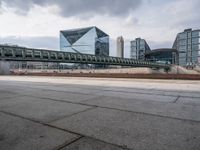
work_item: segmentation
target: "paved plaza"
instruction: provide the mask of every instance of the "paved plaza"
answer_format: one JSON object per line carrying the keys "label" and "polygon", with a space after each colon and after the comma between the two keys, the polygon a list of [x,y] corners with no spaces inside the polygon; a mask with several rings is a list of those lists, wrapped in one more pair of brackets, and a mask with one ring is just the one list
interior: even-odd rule
{"label": "paved plaza", "polygon": [[200,150],[200,81],[174,80],[125,79],[82,78],[59,77],[0,76],[0,150]]}

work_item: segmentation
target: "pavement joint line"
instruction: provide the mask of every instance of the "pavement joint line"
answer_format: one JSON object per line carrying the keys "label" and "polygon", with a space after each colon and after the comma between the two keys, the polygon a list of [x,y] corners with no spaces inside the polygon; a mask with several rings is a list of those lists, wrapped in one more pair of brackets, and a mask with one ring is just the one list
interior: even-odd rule
{"label": "pavement joint line", "polygon": [[173,103],[176,103],[178,101],[181,96],[177,96],[177,97],[174,101]]}
{"label": "pavement joint line", "polygon": [[[68,103],[81,105],[85,106],[94,107],[98,107],[98,106],[86,104],[79,102],[75,102],[64,100],[54,99],[45,97],[41,97],[30,95],[21,95],[21,97],[27,97],[38,98],[42,100],[47,100],[59,102]],[[88,99],[91,100],[93,99]]]}
{"label": "pavement joint line", "polygon": [[[164,92],[162,91],[171,92],[181,92],[177,90],[172,90],[174,91],[170,90],[168,90],[162,89],[164,90],[152,88],[147,89],[141,88],[137,88],[127,87],[123,87],[130,90],[144,90],[155,91]],[[108,89],[113,87],[117,89],[120,87],[110,86],[111,87],[103,86],[105,87],[101,86],[100,85],[101,89],[91,89],[93,90],[98,90],[107,91],[105,90],[111,91]],[[199,93],[197,92],[189,91],[191,92],[189,93]],[[119,92],[123,92],[125,91],[117,90]],[[85,88],[89,90],[90,90],[90,88]],[[128,92],[131,93],[133,92]],[[126,90],[125,92],[127,92]],[[147,94],[149,94],[148,92]]]}
{"label": "pavement joint line", "polygon": [[[166,96],[170,96],[176,98],[174,101],[170,102],[162,102],[165,103],[175,103],[177,99],[177,96],[173,95],[169,95],[155,94],[149,94],[151,95],[155,95]],[[21,96],[27,96],[39,98],[44,99],[50,99],[52,98],[43,97],[39,97],[31,95],[26,94],[22,94],[22,95],[19,93],[17,95]],[[86,94],[75,92],[72,94],[76,94],[91,95],[96,96],[96,98],[100,98],[105,96],[104,95]],[[81,101],[81,102],[85,102],[94,99],[92,98],[88,99],[86,99]],[[195,98],[197,97],[182,96],[180,97]],[[64,103],[64,100],[56,99],[51,99],[54,100],[63,101]],[[139,93],[139,92],[136,94],[148,94],[146,93]],[[71,92],[64,92],[67,93],[73,93]],[[130,98],[125,98],[128,99],[132,99]],[[70,101],[65,101],[68,102],[70,103]],[[135,93],[137,92],[133,92],[131,93]],[[44,90],[46,89],[41,89]],[[110,97],[112,97],[111,95]],[[178,96],[179,98],[179,95]]]}
{"label": "pavement joint line", "polygon": [[95,140],[101,142],[105,144],[111,145],[122,149],[125,150],[133,150],[131,149],[130,149],[124,146],[118,145],[111,143],[103,141],[99,139],[93,138],[95,137],[85,136],[80,136],[80,137],[69,143],[62,147],[58,149],[55,150],[61,150],[61,149],[71,145],[71,144],[75,143],[84,138],[87,138]]}
{"label": "pavement joint line", "polygon": [[[96,95],[96,97],[91,98],[80,101],[79,103],[84,104],[84,102],[85,102],[96,99],[101,98],[106,96],[100,96]],[[86,103],[86,105],[87,105],[87,104]]]}
{"label": "pavement joint line", "polygon": [[[91,90],[99,91],[99,90],[104,91],[120,92],[129,93],[144,94],[158,95],[163,96],[170,96],[175,97],[179,95],[164,94],[161,94],[157,93],[153,94],[146,92],[133,92],[135,91],[131,92],[118,90],[115,91],[111,90],[97,89],[93,89]],[[51,90],[50,88],[49,90],[47,89],[32,87],[30,87],[28,88],[35,89],[39,89],[45,91],[50,91],[63,92],[67,93],[82,94],[87,95],[91,95],[93,94],[81,93],[77,92],[63,91]],[[155,91],[168,92],[181,92],[176,90],[174,91],[165,90],[153,89],[155,88],[151,89],[153,88],[149,89],[135,88],[127,88],[127,89],[142,90],[151,90]],[[183,96],[181,97],[194,98],[200,98],[200,97],[197,96],[193,97],[187,96]],[[190,93],[197,93],[199,92],[194,92],[190,91]],[[92,89],[87,88],[85,89],[90,90]],[[41,83],[43,83],[42,81]],[[19,87],[21,87],[20,85]],[[50,84],[51,86],[51,83]]]}
{"label": "pavement joint line", "polygon": [[36,119],[32,119],[18,115],[13,113],[1,110],[0,109],[0,113],[2,113],[12,116],[17,117],[22,119],[31,121],[36,123],[43,124],[43,122],[35,120]]}
{"label": "pavement joint line", "polygon": [[[99,92],[100,91],[106,91],[110,92],[108,91],[117,92],[131,93],[142,94],[147,94],[154,95],[167,96],[176,97],[180,95],[165,94],[154,93],[154,94],[146,92],[140,92],[132,91],[132,92],[117,90],[110,90],[98,89],[91,89],[94,90]],[[61,91],[48,89],[40,88],[33,87],[29,87],[29,88],[34,89],[39,89],[43,91],[53,91],[57,92],[70,93],[76,94],[91,95],[95,95],[93,94],[89,93],[91,94],[77,92],[65,91]],[[179,91],[172,91],[166,90],[150,89],[146,89],[134,88],[133,89],[135,90],[150,90],[162,92],[181,92]],[[195,97],[187,96],[183,96],[181,97],[194,98],[200,98],[200,96],[193,96]],[[88,88],[85,88],[88,90],[92,90]],[[198,93],[196,92],[189,92],[192,93]],[[127,88],[130,89],[131,89],[133,88]]]}
{"label": "pavement joint line", "polygon": [[[138,92],[134,91],[130,92],[126,91],[122,91],[118,90],[120,91],[115,90],[117,91],[113,90],[101,90],[104,91],[108,91],[117,92],[130,93],[143,94],[157,95],[163,96],[167,96],[176,97],[180,95],[163,94],[155,93],[154,94],[146,92]],[[195,98],[200,98],[200,96],[198,97],[199,96],[193,97],[187,96],[183,96],[181,97]],[[162,90],[164,91],[160,90],[154,90],[157,91],[168,92],[170,91],[168,91]],[[139,89],[142,90],[146,90],[146,89]],[[150,89],[147,89],[147,91],[148,90]]]}
{"label": "pavement joint line", "polygon": [[121,148],[125,150],[130,150],[132,149],[126,148],[124,146],[112,143],[104,141],[100,139],[98,139],[94,137],[86,135],[72,131],[59,127],[46,123],[42,123],[43,125],[57,129],[67,132],[78,135],[81,137],[87,137],[91,139],[97,140],[104,143],[113,145],[114,146]]}
{"label": "pavement joint line", "polygon": [[115,108],[113,107],[109,107],[94,105],[87,105],[90,106],[97,106],[97,108],[102,108],[115,110],[120,111],[132,113],[145,115],[152,116],[156,117],[165,118],[171,119],[184,121],[189,122],[200,123],[200,121],[188,119],[179,118],[175,117],[171,117],[166,115],[161,115],[149,113],[141,112],[127,110]]}
{"label": "pavement joint line", "polygon": [[102,139],[98,139],[90,136],[84,136],[85,138],[89,138],[100,142],[114,146],[115,146],[124,150],[134,150],[129,148],[128,148],[124,146],[115,144],[101,140]]}
{"label": "pavement joint line", "polygon": [[70,145],[71,144],[72,144],[78,141],[84,137],[85,136],[81,136],[77,138],[76,138],[70,142],[66,142],[63,144],[57,147],[52,149],[53,150],[60,150]]}
{"label": "pavement joint line", "polygon": [[17,94],[15,95],[11,96],[13,97],[8,96],[0,98],[0,100],[5,99],[12,99],[16,97],[20,97],[22,96]]}
{"label": "pavement joint line", "polygon": [[86,109],[82,111],[76,112],[78,113],[72,113],[74,114],[64,116],[60,118],[55,119],[51,121],[45,123],[50,123],[61,120],[65,118],[71,117],[78,114],[91,110],[96,108],[98,107],[94,106],[93,107]]}
{"label": "pavement joint line", "polygon": [[87,95],[91,95],[93,94],[82,93],[78,92],[64,91],[53,90],[49,89],[50,90],[44,89],[42,90],[45,91],[53,91],[63,93],[67,93],[78,94]]}
{"label": "pavement joint line", "polygon": [[[124,98],[122,99],[131,100],[141,101],[148,102],[148,101],[155,102],[159,102],[164,104],[167,103],[173,103],[173,101],[164,101],[150,100],[138,99],[128,98]],[[107,98],[105,97],[113,98],[114,98],[114,99],[119,97],[107,96],[101,95],[103,96],[94,97],[97,98]],[[79,102],[85,104],[83,103],[94,99],[95,98],[93,98],[90,99],[81,101]]]}
{"label": "pavement joint line", "polygon": [[130,149],[121,145],[111,143],[103,141],[99,139],[97,139],[93,137],[87,135],[83,135],[83,134],[72,131],[62,128],[46,123],[41,122],[39,121],[33,120],[29,118],[23,117],[9,112],[3,111],[0,110],[0,113],[4,113],[4,114],[12,116],[26,120],[36,123],[41,124],[41,125],[53,128],[59,130],[70,133],[76,135],[80,136],[81,137],[85,137],[83,136],[88,137],[89,137],[89,138],[97,140],[105,143],[110,144],[114,146],[116,146],[125,150],[133,150],[131,149]]}
{"label": "pavement joint line", "polygon": [[81,137],[88,137],[88,138],[102,142],[106,144],[108,144],[121,148],[125,150],[132,150],[121,145],[116,144],[104,141],[100,139],[98,139],[94,137],[86,135],[72,131],[68,130],[64,128],[58,127],[50,124],[46,124],[46,122],[44,125],[54,128],[67,132],[78,135]]}
{"label": "pavement joint line", "polygon": [[18,115],[5,111],[0,110],[0,113],[4,113],[4,114],[19,118],[30,121],[36,123],[40,124],[44,126],[46,126],[57,129],[63,131],[68,132],[72,134],[79,135],[77,136],[82,136],[84,135],[75,132],[60,128],[46,123],[42,122],[32,119],[28,118]]}
{"label": "pavement joint line", "polygon": [[[90,93],[91,94],[77,92],[67,91],[61,91],[48,89],[40,88],[32,87],[28,87],[31,89],[35,89],[45,91],[53,91],[63,93],[69,93],[76,94],[89,95],[93,95]],[[87,89],[90,90],[92,89]],[[20,93],[15,93],[18,94]],[[21,87],[20,85],[19,87]],[[27,87],[26,85],[25,87]],[[23,87],[22,86],[22,88],[23,88]],[[94,94],[94,96],[95,96],[95,95]]]}
{"label": "pavement joint line", "polygon": [[122,109],[111,107],[102,106],[90,104],[86,104],[81,102],[74,102],[62,100],[58,100],[49,98],[43,98],[35,96],[25,95],[23,96],[29,96],[34,98],[38,98],[42,100],[42,99],[47,100],[55,101],[60,102],[67,103],[76,104],[80,105],[87,106],[95,108],[99,107],[100,108],[111,109],[121,111],[133,113],[146,115],[159,117],[164,118],[175,119],[184,121],[188,121],[198,123],[200,123],[200,121],[190,119],[186,119],[174,117],[172,117],[165,115],[161,115],[150,113],[141,112],[137,111],[134,111]]}

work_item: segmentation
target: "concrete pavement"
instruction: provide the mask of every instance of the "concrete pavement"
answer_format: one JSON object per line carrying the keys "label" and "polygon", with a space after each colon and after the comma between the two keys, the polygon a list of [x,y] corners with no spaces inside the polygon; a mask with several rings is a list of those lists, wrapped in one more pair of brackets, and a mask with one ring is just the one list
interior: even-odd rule
{"label": "concrete pavement", "polygon": [[121,150],[125,149],[132,150],[200,150],[200,81],[166,80],[111,79],[79,78],[49,77],[36,77],[14,76],[0,76],[0,149],[5,150],[96,150]]}

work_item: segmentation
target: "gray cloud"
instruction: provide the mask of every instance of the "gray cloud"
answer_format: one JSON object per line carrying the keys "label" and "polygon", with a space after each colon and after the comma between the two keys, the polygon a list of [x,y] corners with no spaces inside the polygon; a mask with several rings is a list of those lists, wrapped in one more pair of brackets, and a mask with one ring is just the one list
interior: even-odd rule
{"label": "gray cloud", "polygon": [[69,17],[74,16],[79,17],[86,16],[90,17],[96,14],[101,15],[119,16],[123,16],[126,15],[140,6],[142,2],[141,0],[90,0],[26,0],[28,1],[20,0],[0,0],[0,6],[3,2],[6,6],[6,7],[14,9],[17,13],[21,14],[25,14],[35,5],[44,6],[53,5],[57,5],[60,9],[60,14],[65,17]]}
{"label": "gray cloud", "polygon": [[[23,36],[19,37],[13,36],[9,36],[5,37],[0,37],[0,44],[4,44],[15,45],[27,47],[34,48],[42,48],[46,49],[59,50],[59,38],[57,37],[44,36],[42,37],[29,37]],[[110,56],[116,56],[116,39],[110,39]],[[125,57],[129,57],[130,46],[130,42],[127,40],[125,43]]]}
{"label": "gray cloud", "polygon": [[164,48],[172,48],[173,43],[174,41],[172,40],[175,40],[175,36],[174,39],[173,39],[170,41],[157,42],[153,41],[147,41],[148,44],[153,51],[153,49]]}
{"label": "gray cloud", "polygon": [[39,37],[24,37],[26,36],[20,37],[13,36],[9,36],[7,37],[0,37],[0,44],[2,44],[17,45],[21,46],[37,48],[56,49],[55,50],[59,49],[59,38],[57,37],[51,37],[47,36]]}

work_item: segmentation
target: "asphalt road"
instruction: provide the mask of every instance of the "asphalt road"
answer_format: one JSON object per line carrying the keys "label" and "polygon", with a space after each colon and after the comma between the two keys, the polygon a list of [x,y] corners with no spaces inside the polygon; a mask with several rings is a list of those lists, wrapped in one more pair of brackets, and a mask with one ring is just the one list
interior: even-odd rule
{"label": "asphalt road", "polygon": [[200,81],[174,80],[117,79],[89,78],[41,77],[12,76],[0,76],[0,150],[128,150],[200,150]]}

